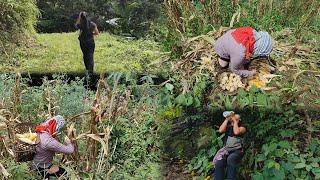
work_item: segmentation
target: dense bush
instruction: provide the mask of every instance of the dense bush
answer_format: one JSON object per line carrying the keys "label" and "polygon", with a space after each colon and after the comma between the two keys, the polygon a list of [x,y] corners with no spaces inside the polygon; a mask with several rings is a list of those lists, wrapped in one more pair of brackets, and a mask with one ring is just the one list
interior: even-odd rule
{"label": "dense bush", "polygon": [[[35,0],[2,0],[0,3],[0,53],[9,56],[13,51],[12,46],[19,43],[22,44],[27,40],[29,35],[34,32],[34,27],[33,27],[37,20],[38,13],[39,13]],[[4,58],[0,58],[0,63],[2,59]]]}
{"label": "dense bush", "polygon": [[[72,16],[77,14],[82,11],[85,11],[89,13],[90,18],[98,24],[99,29],[104,30],[109,30],[115,33],[121,33],[128,34],[132,36],[141,37],[147,34],[151,22],[159,16],[160,3],[156,0],[151,1],[141,0],[117,0],[107,1],[103,0],[87,1],[80,1],[70,0],[66,1],[62,0],[44,0],[46,1],[39,0],[37,3],[42,15],[37,25],[37,30],[40,32],[65,32],[74,31],[74,20]],[[121,18],[118,22],[118,26],[112,26],[105,21],[113,18]]]}
{"label": "dense bush", "polygon": [[37,24],[37,28],[38,32],[45,32],[49,33],[56,32],[69,32],[75,30],[74,25],[75,21],[74,17],[82,11],[88,12],[90,16],[96,18],[95,20],[101,28],[102,23],[108,18],[113,16],[113,11],[111,8],[111,3],[104,0],[85,1],[67,0],[69,1],[61,0],[38,0],[37,5],[41,12],[41,16]]}

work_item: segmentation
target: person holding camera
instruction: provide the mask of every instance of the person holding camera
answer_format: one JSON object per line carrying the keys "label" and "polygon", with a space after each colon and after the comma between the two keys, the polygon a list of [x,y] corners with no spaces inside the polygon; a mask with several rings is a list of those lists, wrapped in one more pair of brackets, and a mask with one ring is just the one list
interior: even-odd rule
{"label": "person holding camera", "polygon": [[80,46],[83,54],[83,58],[87,74],[92,74],[94,70],[94,56],[95,44],[94,37],[95,35],[99,35],[99,31],[96,24],[88,19],[87,17],[87,13],[81,11],[75,23],[75,27],[80,30],[80,34],[78,38],[80,42]]}
{"label": "person holding camera", "polygon": [[214,158],[213,162],[215,167],[214,176],[214,180],[225,180],[225,168],[227,168],[227,180],[233,180],[237,179],[237,174],[236,169],[244,154],[242,143],[242,136],[246,133],[246,129],[241,123],[241,119],[239,114],[236,114],[232,111],[226,111],[222,114],[225,118],[218,131],[225,134],[224,147],[218,151]]}

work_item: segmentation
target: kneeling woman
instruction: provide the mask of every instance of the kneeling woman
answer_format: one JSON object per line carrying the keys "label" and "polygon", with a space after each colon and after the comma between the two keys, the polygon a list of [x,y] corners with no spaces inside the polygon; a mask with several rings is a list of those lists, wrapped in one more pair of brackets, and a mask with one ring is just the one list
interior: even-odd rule
{"label": "kneeling woman", "polygon": [[246,131],[245,127],[242,126],[240,121],[241,121],[239,114],[235,114],[231,111],[228,111],[223,114],[225,118],[224,122],[222,124],[219,129],[219,133],[225,133],[225,146],[221,149],[218,152],[214,158],[215,171],[214,174],[214,180],[225,180],[225,168],[227,168],[227,180],[233,180],[237,179],[237,175],[236,168],[242,157],[243,157],[242,138]]}
{"label": "kneeling woman", "polygon": [[33,160],[33,167],[37,170],[38,174],[44,178],[55,177],[60,177],[66,174],[65,170],[61,167],[55,166],[52,165],[53,158],[55,153],[59,153],[70,154],[74,152],[74,146],[68,137],[65,138],[65,144],[62,144],[55,139],[56,135],[60,132],[66,122],[62,116],[56,116],[47,120],[43,123],[37,126],[35,130],[39,137],[40,141],[36,148],[36,152],[35,156]]}
{"label": "kneeling woman", "polygon": [[232,72],[244,77],[252,76],[252,75],[256,74],[256,70],[249,71],[243,68],[248,65],[254,58],[261,57],[268,57],[272,50],[272,41],[271,37],[268,32],[259,31],[259,32],[254,29],[250,27],[243,27],[241,28],[233,29],[228,31],[216,41],[215,46],[215,50],[219,58],[219,63],[222,68],[229,68]]}

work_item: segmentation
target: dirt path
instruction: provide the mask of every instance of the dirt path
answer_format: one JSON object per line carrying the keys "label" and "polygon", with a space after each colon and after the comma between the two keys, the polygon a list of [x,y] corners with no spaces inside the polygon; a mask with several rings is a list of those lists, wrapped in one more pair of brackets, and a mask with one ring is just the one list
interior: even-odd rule
{"label": "dirt path", "polygon": [[167,160],[165,161],[164,162],[164,180],[191,180],[192,178],[190,174],[185,167],[186,163],[180,160]]}

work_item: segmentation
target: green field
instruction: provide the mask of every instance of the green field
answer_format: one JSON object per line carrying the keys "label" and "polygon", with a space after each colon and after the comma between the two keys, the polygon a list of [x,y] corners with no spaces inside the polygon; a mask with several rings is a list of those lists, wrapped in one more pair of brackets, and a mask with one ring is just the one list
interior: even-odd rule
{"label": "green field", "polygon": [[[80,47],[78,39],[78,33],[55,33],[51,34],[41,34],[37,35],[37,42],[27,48],[17,50],[18,63],[14,69],[23,73],[37,73],[41,74],[46,73],[83,73],[85,69],[82,57],[82,53]],[[160,54],[160,49],[157,43],[149,40],[136,40],[130,41],[120,37],[110,35],[106,33],[103,33],[96,37],[95,62],[95,72],[125,72],[130,71],[141,72],[144,70],[144,66],[159,58]],[[9,69],[5,67],[0,68],[3,71],[8,71]]]}

